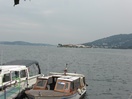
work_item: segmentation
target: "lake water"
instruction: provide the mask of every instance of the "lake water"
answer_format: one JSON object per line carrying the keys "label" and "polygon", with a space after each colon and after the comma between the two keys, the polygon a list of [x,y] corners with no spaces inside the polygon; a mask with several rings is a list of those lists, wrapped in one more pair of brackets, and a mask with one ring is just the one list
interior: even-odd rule
{"label": "lake water", "polygon": [[37,60],[39,63],[41,67],[42,73],[46,74],[51,71],[56,72],[63,72],[63,71],[67,63],[68,65],[68,71],[71,72],[83,73],[86,77],[86,81],[89,85],[87,88],[87,93],[84,99],[128,99],[132,92],[132,50],[109,49],[103,49],[83,48],[60,48],[54,47],[34,46],[10,46],[0,45],[0,62],[2,63],[18,59],[26,59]]}

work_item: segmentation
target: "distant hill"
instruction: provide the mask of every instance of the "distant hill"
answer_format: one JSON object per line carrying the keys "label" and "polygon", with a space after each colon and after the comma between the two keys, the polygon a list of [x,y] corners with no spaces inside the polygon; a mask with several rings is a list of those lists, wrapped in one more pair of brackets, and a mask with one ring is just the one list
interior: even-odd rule
{"label": "distant hill", "polygon": [[53,46],[49,44],[37,43],[32,43],[21,41],[16,41],[12,42],[8,41],[1,41],[0,44],[9,45],[23,45],[36,46]]}
{"label": "distant hill", "polygon": [[115,35],[108,37],[97,40],[92,42],[86,43],[84,43],[84,45],[89,46],[103,48],[109,48],[124,49],[132,49],[132,34],[118,34],[120,35]]}

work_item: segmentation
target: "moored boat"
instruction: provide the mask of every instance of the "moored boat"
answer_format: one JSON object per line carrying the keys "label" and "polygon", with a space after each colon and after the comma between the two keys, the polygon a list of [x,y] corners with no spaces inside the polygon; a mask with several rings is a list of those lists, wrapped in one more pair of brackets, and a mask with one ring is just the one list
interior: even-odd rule
{"label": "moored boat", "polygon": [[11,99],[18,98],[22,99],[23,93],[26,88],[31,88],[34,83],[35,85],[36,79],[37,77],[41,75],[40,66],[39,68],[39,63],[37,61],[29,60],[17,60],[9,62],[8,62],[0,66],[0,99]]}
{"label": "moored boat", "polygon": [[67,73],[66,71],[63,73],[57,73],[53,72],[48,75],[49,76],[44,76],[38,77],[36,82],[32,89],[25,91],[25,92],[28,97],[28,99],[80,99],[85,95],[86,91],[86,87],[87,85],[85,81],[85,76],[83,74],[71,73]]}

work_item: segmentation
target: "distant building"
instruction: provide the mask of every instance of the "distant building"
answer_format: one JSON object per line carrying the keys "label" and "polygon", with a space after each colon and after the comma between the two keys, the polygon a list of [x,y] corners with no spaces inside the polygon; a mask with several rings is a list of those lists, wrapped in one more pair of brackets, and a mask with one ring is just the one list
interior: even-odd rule
{"label": "distant building", "polygon": [[78,44],[74,45],[75,44],[63,44],[65,45],[61,44],[58,44],[58,47],[63,47],[76,48],[91,48],[91,46],[87,46]]}

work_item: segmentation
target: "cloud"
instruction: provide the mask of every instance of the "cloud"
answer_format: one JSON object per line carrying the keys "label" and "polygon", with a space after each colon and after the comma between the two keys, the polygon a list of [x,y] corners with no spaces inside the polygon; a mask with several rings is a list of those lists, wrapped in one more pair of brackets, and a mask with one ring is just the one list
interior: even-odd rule
{"label": "cloud", "polygon": [[[131,21],[132,13],[131,14],[132,5],[131,7],[132,1],[130,0],[108,0],[110,1],[104,0],[36,0],[31,0],[31,3],[29,0],[23,1],[25,0],[21,0],[20,4],[14,7],[13,6],[13,0],[9,0],[7,3],[7,0],[0,0],[0,35],[1,33],[0,39],[3,40],[7,38],[6,35],[11,34],[9,39],[11,38],[16,39],[20,39],[33,41],[38,42],[42,42],[56,43],[60,42],[69,43],[75,43],[92,41],[102,37],[106,37],[111,35],[123,33],[131,33],[132,31],[131,27],[132,25],[132,19]],[[35,37],[39,37],[36,41]],[[31,35],[32,37],[29,36]]]}
{"label": "cloud", "polygon": [[45,10],[47,11],[43,11],[42,14],[42,15],[46,16],[44,15],[48,16],[53,14],[54,13],[56,12],[52,10]]}

